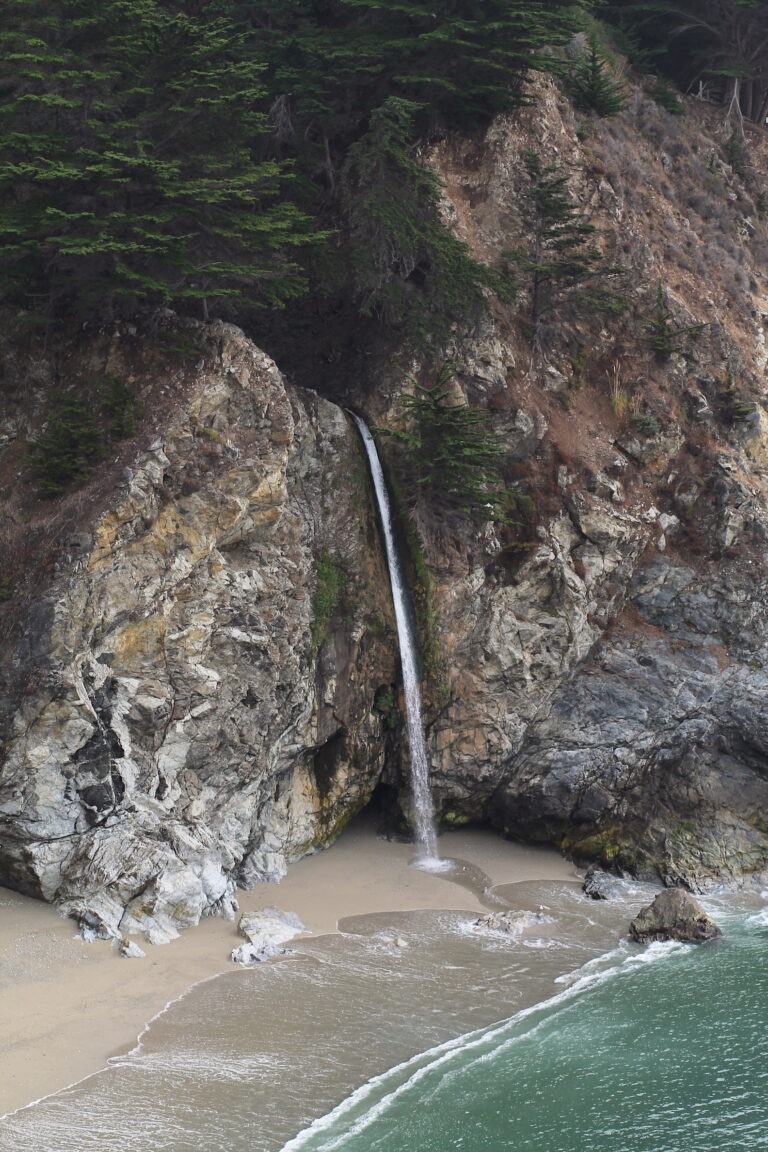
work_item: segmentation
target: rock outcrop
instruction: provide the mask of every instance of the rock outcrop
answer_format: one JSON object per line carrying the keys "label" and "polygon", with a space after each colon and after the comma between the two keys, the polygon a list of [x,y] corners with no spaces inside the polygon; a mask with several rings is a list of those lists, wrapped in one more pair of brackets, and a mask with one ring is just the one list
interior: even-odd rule
{"label": "rock outcrop", "polygon": [[680,888],[670,888],[658,894],[650,905],[642,910],[629,926],[629,936],[640,944],[658,941],[676,941],[696,943],[716,938],[722,935],[721,929],[707,914],[701,904],[685,890]]}
{"label": "rock outcrop", "polygon": [[296,915],[276,908],[266,908],[259,912],[241,915],[237,930],[246,938],[246,943],[233,950],[230,957],[234,963],[250,964],[264,961],[289,952],[281,946],[305,930],[303,923]]}
{"label": "rock outcrop", "polygon": [[587,870],[582,887],[583,892],[591,899],[597,901],[609,900],[620,895],[622,891],[621,881],[615,876],[608,873],[592,864]]}
{"label": "rock outcrop", "polygon": [[[95,933],[116,936],[141,931],[160,942],[207,914],[234,915],[234,885],[279,878],[288,861],[332,840],[349,817],[366,803],[383,769],[382,719],[373,709],[375,688],[395,681],[387,589],[357,434],[338,406],[288,387],[273,362],[232,327],[215,325],[204,331],[206,351],[163,415],[163,429],[132,462],[129,476],[80,535],[78,554],[56,556],[61,573],[35,600],[5,667],[5,725],[0,790],[0,882],[57,903]],[[338,595],[323,598],[318,620],[318,586],[331,565]]]}
{"label": "rock outcrop", "polygon": [[515,939],[519,938],[526,929],[542,924],[554,922],[552,918],[542,911],[534,912],[518,910],[492,912],[474,921],[473,929],[481,935],[498,936],[505,936]]}
{"label": "rock outcrop", "polygon": [[[731,261],[714,254],[712,227],[690,210],[690,193],[702,174],[702,157],[718,150],[705,110],[692,102],[685,119],[672,118],[636,87],[627,113],[590,124],[588,141],[581,141],[572,110],[553,83],[538,85],[536,108],[498,119],[482,143],[449,139],[434,152],[457,230],[479,257],[526,243],[526,183],[519,156],[526,147],[570,173],[570,191],[589,214],[602,250],[627,266],[632,305],[621,322],[565,308],[551,316],[537,350],[519,325],[524,303],[449,350],[463,397],[485,409],[507,452],[510,472],[536,512],[518,534],[500,529],[449,548],[441,525],[424,513],[420,536],[432,570],[443,668],[435,678],[430,739],[437,806],[446,824],[483,819],[512,837],[554,843],[580,860],[698,890],[768,869],[768,615],[768,415],[766,384],[767,246],[753,233],[749,191],[725,165],[718,169],[719,227],[733,237],[750,282],[736,277]],[[694,338],[666,358],[656,358],[643,333],[660,283],[681,322],[703,325]],[[768,173],[768,139],[755,132],[753,157],[761,173]],[[657,178],[660,147],[675,157]],[[669,244],[658,239],[667,224],[676,234]],[[397,408],[388,407],[380,420],[397,420]]]}

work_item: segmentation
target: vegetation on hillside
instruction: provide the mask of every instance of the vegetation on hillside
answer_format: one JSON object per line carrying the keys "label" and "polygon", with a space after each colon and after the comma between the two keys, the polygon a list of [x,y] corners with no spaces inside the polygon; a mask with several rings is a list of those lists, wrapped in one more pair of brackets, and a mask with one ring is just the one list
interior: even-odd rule
{"label": "vegetation on hillside", "polygon": [[82,316],[132,311],[140,301],[222,300],[247,288],[250,298],[275,305],[304,288],[304,277],[294,258],[296,246],[307,243],[317,229],[289,196],[290,166],[270,153],[269,93],[246,34],[205,5],[167,5],[151,0],[6,0],[0,42],[4,59],[0,105],[0,287],[16,299],[44,307],[51,315],[74,310]]}
{"label": "vegetation on hillside", "polygon": [[596,310],[615,314],[621,311],[627,301],[620,294],[605,287],[603,282],[606,277],[620,276],[626,271],[622,266],[610,264],[592,242],[596,230],[569,192],[567,175],[555,165],[545,165],[536,153],[527,150],[522,156],[529,179],[527,210],[531,242],[528,250],[517,252],[515,258],[519,266],[530,278],[531,310],[534,344],[538,339],[541,322],[566,295],[574,302]]}
{"label": "vegetation on hillside", "polygon": [[723,103],[729,113],[764,124],[768,115],[768,7],[763,0],[608,0],[603,13],[627,34],[646,64],[651,63],[678,84],[681,89]]}
{"label": "vegetation on hillside", "polygon": [[451,383],[457,372],[456,366],[448,361],[438,370],[433,385],[423,385],[411,379],[412,392],[403,394],[399,402],[404,421],[400,428],[380,430],[399,442],[401,471],[413,496],[424,496],[431,507],[446,513],[457,513],[481,521],[505,519],[514,506],[516,494],[506,488],[502,478],[503,448],[487,425],[485,414],[470,407],[457,396]]}
{"label": "vegetation on hillside", "polygon": [[416,327],[426,338],[464,310],[475,315],[490,279],[438,220],[439,183],[422,167],[418,144],[455,125],[472,127],[525,98],[525,81],[531,69],[555,66],[548,48],[568,37],[579,5],[567,0],[278,0],[4,0],[0,39],[0,289],[18,304],[44,312],[49,322],[64,314],[105,318],[163,302],[234,314],[240,305],[278,307],[307,289],[346,291],[364,311],[398,324],[416,302],[422,318]]}
{"label": "vegetation on hillside", "polygon": [[[628,94],[610,39],[657,78],[650,95],[673,113],[682,107],[672,87],[706,91],[723,102],[729,120],[725,156],[737,177],[749,176],[748,142],[740,128],[742,115],[763,121],[768,107],[768,14],[756,0],[144,0],[0,0],[0,298],[50,328],[127,317],[165,305],[203,316],[252,317],[255,308],[274,312],[311,293],[316,318],[351,313],[396,332],[399,343],[440,356],[455,328],[481,320],[492,297],[513,297],[512,262],[535,349],[561,324],[588,311],[614,317],[626,308],[627,271],[608,256],[622,246],[598,237],[566,159],[556,165],[533,152],[523,153],[519,248],[479,262],[448,224],[441,183],[427,162],[429,148],[452,131],[477,132],[497,113],[529,102],[529,77],[539,69],[557,75],[580,113],[579,138],[624,109]],[[401,435],[401,455],[412,461],[415,488],[440,509],[510,517],[491,443],[477,413],[454,403],[445,377],[432,388],[415,387]],[[113,385],[96,415],[51,397],[47,425],[32,444],[29,458],[42,491],[54,495],[87,476],[109,442],[134,433],[137,411]],[[662,363],[702,326],[676,322],[660,285],[655,311],[638,319],[645,340]],[[764,210],[765,191],[752,187],[757,216]]]}
{"label": "vegetation on hillside", "polygon": [[[206,316],[211,305],[231,316],[243,308],[280,307],[307,290],[354,299],[362,313],[405,328],[411,340],[439,339],[456,319],[475,319],[504,278],[474,262],[439,217],[440,185],[423,164],[423,146],[453,128],[471,129],[526,99],[526,80],[536,68],[569,72],[557,47],[566,42],[592,7],[622,27],[639,52],[686,88],[707,83],[746,116],[764,120],[768,106],[768,9],[756,0],[474,0],[61,0],[3,0],[0,43],[0,292],[52,322],[62,315],[105,318],[168,302]],[[605,116],[621,109],[623,96],[594,35],[568,78],[576,102]]]}

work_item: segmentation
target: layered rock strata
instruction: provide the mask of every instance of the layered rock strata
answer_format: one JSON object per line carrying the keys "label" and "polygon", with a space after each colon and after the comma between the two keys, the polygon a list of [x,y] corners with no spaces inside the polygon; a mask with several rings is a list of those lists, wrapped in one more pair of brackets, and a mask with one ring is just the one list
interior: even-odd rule
{"label": "layered rock strata", "polygon": [[[372,708],[375,687],[395,680],[386,585],[357,434],[339,407],[288,386],[273,363],[232,327],[216,324],[206,331],[207,352],[187,381],[160,434],[133,462],[104,512],[79,535],[79,556],[59,555],[60,575],[31,606],[16,650],[6,665],[7,718],[0,785],[0,881],[58,904],[92,931],[118,936],[139,930],[158,941],[209,913],[232,914],[234,885],[279,878],[289,860],[330,841],[370,796],[384,764],[381,719]],[[330,570],[335,587],[320,588]]]}

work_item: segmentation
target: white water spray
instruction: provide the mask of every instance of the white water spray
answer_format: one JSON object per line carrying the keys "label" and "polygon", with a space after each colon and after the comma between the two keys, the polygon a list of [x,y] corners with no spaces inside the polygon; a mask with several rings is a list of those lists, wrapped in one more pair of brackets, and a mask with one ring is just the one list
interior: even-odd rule
{"label": "white water spray", "polygon": [[382,525],[396,620],[406,708],[406,724],[410,751],[411,777],[414,811],[414,831],[421,856],[417,863],[428,868],[439,862],[432,798],[429,785],[429,771],[424,733],[421,696],[416,658],[417,645],[411,618],[407,608],[406,587],[395,543],[390,502],[383,471],[374,440],[365,422],[354,413],[350,413],[360,433],[368,459]]}

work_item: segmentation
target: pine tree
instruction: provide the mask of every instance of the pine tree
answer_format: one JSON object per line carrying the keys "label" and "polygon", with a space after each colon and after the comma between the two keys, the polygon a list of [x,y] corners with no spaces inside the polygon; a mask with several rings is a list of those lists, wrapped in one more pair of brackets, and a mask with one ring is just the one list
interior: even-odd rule
{"label": "pine tree", "polygon": [[706,327],[705,322],[691,325],[678,325],[669,306],[663,283],[658,283],[654,313],[643,323],[649,334],[649,343],[659,361],[666,361],[673,353],[680,352],[686,337]]}
{"label": "pine tree", "polygon": [[535,339],[542,319],[552,309],[558,298],[567,293],[593,309],[616,313],[625,306],[624,297],[602,287],[599,282],[603,277],[622,275],[626,269],[606,262],[599,249],[589,243],[596,230],[584,217],[569,191],[567,177],[556,165],[544,165],[537,153],[526,151],[523,156],[530,183],[528,195],[533,250],[515,253],[518,265],[531,275],[531,308]]}
{"label": "pine tree", "polygon": [[485,414],[457,401],[450,382],[456,375],[456,365],[447,362],[438,370],[436,383],[426,387],[411,379],[413,393],[402,395],[399,402],[405,418],[405,427],[397,430],[385,429],[379,430],[397,439],[403,448],[405,469],[413,490],[424,495],[433,509],[457,513],[484,521],[505,518],[515,495],[503,486],[501,476],[503,453],[501,446],[488,427]]}
{"label": "pine tree", "polygon": [[41,491],[46,496],[58,495],[68,485],[82,482],[105,453],[102,432],[95,419],[91,408],[83,398],[61,394],[54,398],[44,430],[30,442],[28,457]]}
{"label": "pine tree", "polygon": [[253,58],[242,35],[225,19],[191,15],[155,0],[6,0],[7,18],[0,35],[7,73],[0,95],[0,269],[3,287],[18,294],[31,290],[46,296],[53,309],[76,301],[81,308],[119,306],[121,301],[221,300],[243,292],[274,306],[302,289],[302,276],[291,253],[312,233],[307,219],[286,196],[289,169],[264,151],[269,128],[262,64]]}
{"label": "pine tree", "polygon": [[486,309],[484,287],[502,288],[501,278],[471,258],[466,246],[444,227],[439,216],[440,181],[411,155],[410,144],[414,104],[391,96],[370,118],[369,131],[351,147],[342,174],[341,202],[346,226],[347,254],[353,281],[352,286],[363,314],[380,316],[389,324],[403,325],[408,336],[418,345],[446,334],[452,322],[477,320]]}
{"label": "pine tree", "polygon": [[612,78],[603,52],[596,37],[591,36],[586,48],[577,60],[568,79],[568,88],[576,107],[584,111],[590,111],[601,117],[613,116],[623,110],[627,104],[620,85]]}

